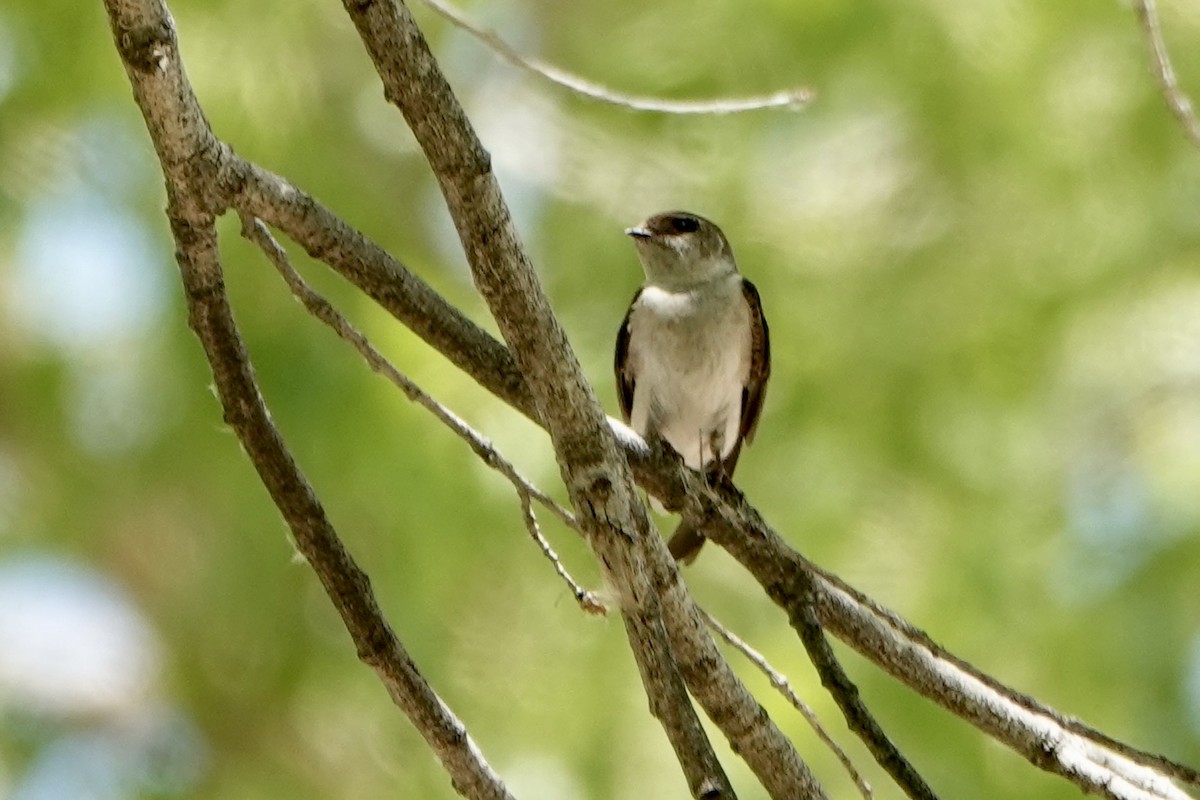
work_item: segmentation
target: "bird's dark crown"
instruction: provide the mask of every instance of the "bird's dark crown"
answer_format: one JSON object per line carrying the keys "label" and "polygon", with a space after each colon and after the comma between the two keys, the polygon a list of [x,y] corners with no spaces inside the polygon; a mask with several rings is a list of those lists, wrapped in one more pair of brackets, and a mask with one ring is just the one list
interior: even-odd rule
{"label": "bird's dark crown", "polygon": [[707,220],[697,215],[682,211],[669,211],[654,216],[645,221],[644,228],[653,235],[683,235],[697,232],[704,224],[712,225]]}

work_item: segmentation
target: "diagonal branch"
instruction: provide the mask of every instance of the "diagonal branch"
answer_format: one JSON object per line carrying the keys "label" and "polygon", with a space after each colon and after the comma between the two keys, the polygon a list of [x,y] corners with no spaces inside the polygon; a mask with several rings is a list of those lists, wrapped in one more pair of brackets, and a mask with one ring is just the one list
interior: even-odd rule
{"label": "diagonal branch", "polygon": [[1161,798],[1180,800],[1191,797],[1171,784],[1168,775],[1198,786],[1196,771],[1130,747],[1114,748],[1085,726],[1070,723],[1061,714],[997,682],[934,643],[927,635],[804,559],[777,535],[734,488],[719,486],[715,492],[698,479],[693,498],[700,498],[706,535],[728,551],[751,572],[775,602],[785,610],[802,638],[805,609],[811,605],[821,625],[905,684],[1017,751],[1034,765],[1070,780],[1081,788],[1115,800]]}
{"label": "diagonal branch", "polygon": [[1141,26],[1151,58],[1153,70],[1167,105],[1182,126],[1186,135],[1196,146],[1200,147],[1200,123],[1192,103],[1179,84],[1162,35],[1154,0],[1134,0],[1133,5]]}
{"label": "diagonal branch", "polygon": [[664,629],[660,604],[641,563],[651,534],[647,513],[636,497],[631,478],[565,336],[552,313],[518,237],[485,153],[406,7],[389,1],[344,3],[383,81],[386,98],[400,109],[432,167],[461,240],[477,287],[494,315],[522,374],[526,376],[536,407],[554,443],[564,481],[587,540],[595,550],[616,593],[623,623],[655,716],[660,721],[675,752],[694,797],[732,798],[735,793],[687,696]]}
{"label": "diagonal branch", "polygon": [[786,676],[772,667],[762,654],[758,652],[709,613],[704,611],[705,621],[724,641],[737,650],[767,677],[773,687],[781,693],[804,718],[821,741],[834,753],[865,800],[872,800],[873,793],[869,785],[859,773],[848,755],[832,738],[821,723],[816,714],[795,692]]}
{"label": "diagonal branch", "polygon": [[478,383],[527,417],[540,422],[532,395],[509,350],[440,295],[433,288],[376,244],[287,180],[245,160],[222,144],[217,149],[217,156],[203,166],[214,174],[224,204],[264,221],[300,245],[310,257],[327,264]]}
{"label": "diagonal branch", "polygon": [[690,691],[710,719],[727,738],[733,751],[741,756],[773,798],[825,797],[825,793],[794,748],[723,657],[707,630],[707,621],[686,590],[676,568],[667,573],[655,570],[655,582],[662,597],[664,617],[676,661]]}
{"label": "diagonal branch", "polygon": [[[347,278],[494,395],[541,424],[545,422],[510,351],[486,333],[369,240],[286,181],[242,159],[212,136],[179,63],[173,25],[159,0],[106,0],[116,43],[169,185],[188,187],[193,203],[214,213],[230,205],[267,221]],[[1187,797],[1169,784],[1169,777],[1200,788],[1200,773],[1188,766],[1120,742],[1011,689],[946,651],[909,623],[808,562],[775,534],[739,494],[730,493],[708,503],[707,512],[715,522],[711,536],[741,562],[784,610],[800,601],[806,581],[815,586],[816,611],[821,625],[893,676],[1023,755],[1035,766],[1066,777],[1080,787],[1109,797]],[[699,490],[676,459],[652,449],[616,421],[609,420],[639,484],[676,509]]]}
{"label": "diagonal branch", "polygon": [[427,5],[454,25],[477,39],[491,50],[501,59],[516,67],[587,98],[632,110],[672,114],[702,114],[715,115],[774,109],[799,109],[812,101],[814,94],[810,89],[802,87],[783,90],[762,96],[717,98],[705,100],[676,101],[663,98],[631,95],[613,90],[538,60],[524,56],[493,32],[477,25],[459,10],[441,0],[423,0]]}
{"label": "diagonal branch", "polygon": [[196,145],[206,143],[202,130],[172,131],[172,120],[156,118],[153,110],[191,94],[180,82],[176,47],[170,17],[160,3],[106,0],[113,35],[152,133],[161,133],[155,140],[167,182],[168,216],[177,248],[176,255],[187,301],[190,323],[209,361],[226,422],[230,424],[292,532],[295,545],[314,570],[353,639],[360,659],[375,670],[394,702],[403,710],[440,760],[460,795],[478,800],[511,800],[511,795],[484,759],[462,724],[425,680],[381,613],[367,577],[348,553],[270,418],[227,300],[218,252],[214,214],[188,165]]}
{"label": "diagonal branch", "polygon": [[374,669],[395,703],[403,710],[440,759],[458,791],[466,797],[495,800],[512,798],[498,776],[491,770],[460,721],[431,688],[382,615],[367,578],[344,547],[308,483],[299,470],[270,419],[228,305],[216,253],[216,230],[210,225],[199,228],[172,213],[172,226],[179,248],[178,257],[189,308],[189,320],[208,357],[227,422],[235,432],[290,527],[296,547],[313,568],[348,629],[362,661]]}
{"label": "diagonal branch", "polygon": [[434,171],[463,244],[475,280],[533,393],[536,405],[553,441],[564,480],[584,531],[614,587],[647,690],[696,796],[715,796],[725,778],[687,697],[684,682],[774,798],[823,797],[823,791],[794,749],[721,657],[697,608],[684,589],[676,567],[636,495],[627,464],[521,244],[487,156],[409,12],[401,2],[378,1],[344,3],[381,77],[387,98],[401,110]]}
{"label": "diagonal branch", "polygon": [[582,609],[587,613],[604,614],[607,610],[595,593],[586,590],[571,576],[541,533],[532,505],[534,500],[552,512],[571,528],[579,529],[575,517],[524,477],[493,445],[458,416],[435,400],[391,363],[325,298],[311,288],[293,267],[285,252],[261,221],[242,215],[242,235],[263,251],[293,293],[310,313],[356,349],[372,370],[384,376],[411,400],[426,409],[470,446],[472,450],[484,463],[504,476],[513,486],[521,503],[523,519],[531,537],[547,557]]}
{"label": "diagonal branch", "polygon": [[841,709],[849,727],[865,744],[877,762],[913,800],[937,800],[934,792],[886,734],[862,701],[858,689],[838,662],[810,603],[802,603],[789,610],[793,614],[800,613],[798,618],[793,617],[792,624],[798,631],[803,644],[822,681]]}

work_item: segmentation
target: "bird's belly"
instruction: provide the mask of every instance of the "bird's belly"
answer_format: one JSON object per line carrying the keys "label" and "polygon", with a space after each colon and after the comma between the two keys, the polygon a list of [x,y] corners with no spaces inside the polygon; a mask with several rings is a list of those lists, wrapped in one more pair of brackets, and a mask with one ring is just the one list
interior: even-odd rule
{"label": "bird's belly", "polygon": [[635,429],[644,433],[652,428],[679,452],[688,466],[698,468],[729,454],[736,442],[740,421],[742,389],[745,380],[745,358],[741,351],[743,346],[736,337],[719,340],[691,335],[673,337],[671,331],[660,331],[651,353],[644,354],[631,420]]}

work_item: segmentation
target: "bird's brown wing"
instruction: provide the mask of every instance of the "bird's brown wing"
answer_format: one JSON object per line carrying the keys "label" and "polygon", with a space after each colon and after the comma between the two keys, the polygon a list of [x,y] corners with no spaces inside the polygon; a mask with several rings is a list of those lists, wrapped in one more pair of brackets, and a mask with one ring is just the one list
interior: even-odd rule
{"label": "bird's brown wing", "polygon": [[761,413],[770,372],[770,354],[769,331],[758,291],[749,280],[743,280],[743,292],[749,308],[751,329],[750,367],[747,382],[743,390],[740,436],[747,443],[752,442]]}
{"label": "bird's brown wing", "polygon": [[628,357],[629,352],[631,329],[631,318],[634,307],[642,292],[640,287],[632,300],[619,330],[617,338],[614,365],[618,398],[624,421],[629,424],[632,412],[636,380],[631,370]]}
{"label": "bird's brown wing", "polygon": [[750,281],[743,279],[743,293],[749,309],[751,334],[750,349],[750,362],[747,379],[742,392],[740,425],[737,439],[732,449],[717,467],[727,477],[731,477],[739,459],[742,446],[752,442],[761,413],[765,396],[767,382],[770,374],[770,358],[769,331],[758,292]]}

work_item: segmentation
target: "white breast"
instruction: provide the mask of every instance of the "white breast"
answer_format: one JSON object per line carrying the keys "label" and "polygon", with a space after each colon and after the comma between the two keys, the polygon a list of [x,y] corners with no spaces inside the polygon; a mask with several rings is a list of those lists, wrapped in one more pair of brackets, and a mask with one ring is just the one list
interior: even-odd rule
{"label": "white breast", "polygon": [[652,428],[679,452],[688,466],[698,469],[719,457],[724,458],[734,447],[740,425],[742,391],[748,379],[750,356],[750,319],[739,276],[735,274],[693,292],[669,292],[656,287],[645,287],[631,316],[630,357],[636,384],[630,424],[644,436]]}

